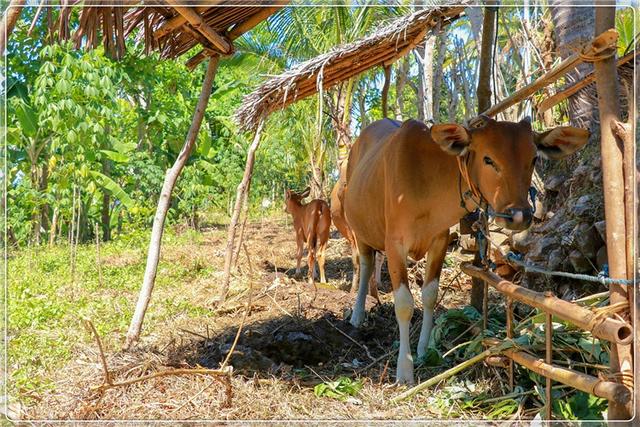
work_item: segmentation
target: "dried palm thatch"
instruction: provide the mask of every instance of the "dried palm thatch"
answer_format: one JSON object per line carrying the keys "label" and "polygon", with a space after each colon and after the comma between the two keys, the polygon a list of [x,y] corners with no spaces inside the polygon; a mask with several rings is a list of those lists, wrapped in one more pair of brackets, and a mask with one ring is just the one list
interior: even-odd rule
{"label": "dried palm thatch", "polygon": [[305,98],[376,66],[388,66],[405,55],[423,41],[428,33],[434,29],[445,26],[462,14],[464,6],[436,6],[423,9],[393,22],[389,25],[356,42],[336,47],[324,54],[302,63],[280,75],[270,79],[244,98],[242,105],[234,117],[243,130],[254,130],[260,121],[273,111],[284,108],[294,102]]}
{"label": "dried palm thatch", "polygon": [[[160,52],[161,58],[176,58],[188,52],[199,44],[203,49],[186,62],[191,69],[208,57],[218,55],[228,55],[233,53],[233,41],[287,4],[289,0],[247,0],[237,7],[233,0],[213,0],[196,2],[184,7],[185,1],[165,0],[166,6],[141,6],[138,1],[122,0],[117,2],[106,0],[62,0],[58,9],[57,17],[54,18],[52,8],[47,8],[47,18],[49,25],[50,40],[57,39],[61,41],[72,40],[77,48],[96,48],[102,40],[106,53],[115,58],[122,58],[125,52],[125,39],[133,36],[138,43],[144,43],[146,53],[156,50]],[[71,34],[70,17],[74,8],[81,8],[79,25]],[[40,5],[33,21],[38,19],[42,9]]]}

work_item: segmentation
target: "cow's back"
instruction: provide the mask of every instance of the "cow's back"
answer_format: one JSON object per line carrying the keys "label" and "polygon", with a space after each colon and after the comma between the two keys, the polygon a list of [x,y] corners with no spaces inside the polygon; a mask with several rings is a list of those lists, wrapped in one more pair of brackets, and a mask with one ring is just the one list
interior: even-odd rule
{"label": "cow's back", "polygon": [[456,185],[458,170],[455,157],[447,154],[432,140],[427,125],[416,120],[408,120],[399,127],[389,119],[374,123],[364,130],[357,143],[349,164],[345,213],[350,225],[358,240],[378,250],[385,250],[386,234],[392,233],[395,240],[404,240],[412,257],[419,259],[426,252],[433,236],[455,223],[460,216],[460,203]]}
{"label": "cow's back", "polygon": [[345,215],[350,226],[358,238],[364,243],[378,250],[384,250],[384,240],[380,238],[384,233],[384,200],[383,196],[384,180],[384,163],[383,153],[386,144],[392,142],[392,136],[400,129],[401,123],[390,119],[382,119],[371,124],[364,129],[352,147],[349,156],[347,170],[347,189],[344,201]]}

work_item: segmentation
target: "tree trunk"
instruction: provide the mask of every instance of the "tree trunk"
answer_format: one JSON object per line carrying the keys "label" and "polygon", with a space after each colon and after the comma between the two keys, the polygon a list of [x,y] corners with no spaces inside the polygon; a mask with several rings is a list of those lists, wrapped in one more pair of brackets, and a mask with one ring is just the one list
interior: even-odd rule
{"label": "tree trunk", "polygon": [[155,282],[160,253],[161,242],[165,221],[171,201],[171,195],[177,180],[189,157],[195,145],[203,118],[211,93],[213,82],[220,57],[216,56],[210,58],[204,79],[200,96],[194,114],[191,126],[186,137],[185,142],[173,166],[167,171],[158,202],[156,213],[154,219],[143,283],[137,302],[135,311],[126,338],[125,349],[130,348],[133,343],[139,339],[143,321],[151,296]]}
{"label": "tree trunk", "polygon": [[[103,191],[102,198],[101,216],[102,236],[103,234],[102,241],[107,242],[111,239],[110,226],[110,195],[105,191]],[[102,173],[107,176],[111,176],[110,172],[111,170],[109,160],[103,158],[102,165]]]}
{"label": "tree trunk", "polygon": [[491,106],[491,98],[492,94],[491,87],[491,77],[493,73],[493,64],[494,60],[493,56],[495,32],[496,15],[495,0],[488,0],[486,3],[487,5],[484,10],[484,17],[482,31],[482,39],[481,46],[478,85],[476,94],[478,101],[478,112],[483,112]]}
{"label": "tree trunk", "polygon": [[434,85],[435,81],[434,76],[434,65],[433,61],[436,42],[439,41],[439,36],[433,35],[426,40],[424,50],[422,53],[422,73],[420,83],[422,99],[418,104],[419,109],[422,107],[422,111],[419,110],[419,114],[423,116],[423,120],[430,120],[435,121],[437,106],[434,102],[435,100],[435,94],[439,88]]}
{"label": "tree trunk", "polygon": [[[342,82],[338,87],[337,98],[331,106],[333,111],[331,113],[336,131],[336,144],[338,148],[338,164],[341,164],[348,156],[352,141],[350,128],[351,124],[351,106],[355,84],[355,79],[352,78],[346,82]],[[324,167],[321,174],[324,175]],[[322,120],[321,116],[318,120]]]}
{"label": "tree trunk", "polygon": [[443,66],[446,52],[445,47],[447,36],[445,31],[440,31],[437,37],[437,51],[436,64],[433,76],[433,85],[432,118],[435,123],[440,122],[440,101],[443,78]]}
{"label": "tree trunk", "polygon": [[368,125],[368,121],[366,109],[366,88],[362,86],[359,88],[358,102],[360,114],[360,130],[364,129]]}
{"label": "tree trunk", "polygon": [[[606,239],[610,277],[623,279],[627,278],[626,257],[626,235],[624,215],[619,215],[624,205],[624,184],[622,152],[613,134],[611,125],[620,120],[620,112],[617,77],[616,57],[614,56],[595,63],[595,73],[598,96],[599,115],[601,126],[601,144],[603,183],[603,188],[605,203]],[[632,345],[614,345],[611,349],[611,372],[633,375]],[[599,34],[615,26],[615,7],[599,7],[596,12],[595,21],[595,33]],[[633,402],[623,405],[609,401],[608,420],[629,420],[633,412]],[[610,305],[629,301],[626,286],[610,284]]]}
{"label": "tree trunk", "polygon": [[5,11],[0,24],[0,55],[4,55],[6,49],[8,36],[10,36],[16,23],[19,18],[25,3],[25,0],[12,0]]}
{"label": "tree trunk", "polygon": [[[484,10],[484,17],[482,29],[482,36],[480,56],[479,73],[478,85],[476,94],[478,102],[478,112],[481,113],[487,110],[491,105],[491,85],[490,80],[493,73],[494,54],[494,46],[496,15],[495,0],[487,0],[487,6]],[[483,299],[485,283],[480,279],[473,278],[470,304],[482,313],[483,305]],[[473,263],[474,266],[482,267],[478,252],[476,252]]]}
{"label": "tree trunk", "polygon": [[54,207],[53,215],[50,228],[49,229],[49,246],[53,246],[55,242],[56,235],[58,224],[59,213],[59,209],[56,205],[56,207]]}
{"label": "tree trunk", "polygon": [[[585,43],[594,38],[595,8],[591,7],[570,7],[574,4],[574,0],[549,0],[549,8],[554,28],[555,47],[563,60],[573,54]],[[582,90],[568,98],[570,123],[574,126],[590,129],[594,132],[592,125],[598,122],[598,111],[587,91]],[[593,65],[589,63],[583,63],[566,75],[567,86],[582,79],[593,70]]]}
{"label": "tree trunk", "polygon": [[225,301],[229,290],[229,286],[231,270],[235,244],[235,240],[239,219],[241,213],[246,192],[248,192],[255,162],[255,155],[260,143],[262,130],[264,125],[264,118],[259,124],[252,143],[248,150],[244,174],[242,179],[237,188],[235,205],[233,210],[228,232],[228,236],[225,257],[225,262],[222,288],[219,298],[220,303]]}
{"label": "tree trunk", "polygon": [[383,66],[384,74],[384,84],[382,89],[381,98],[381,103],[383,118],[388,118],[388,95],[390,83],[391,70],[391,66]]}
{"label": "tree trunk", "polygon": [[403,121],[405,116],[404,97],[404,89],[406,85],[408,69],[409,65],[409,56],[406,56],[398,62],[400,66],[397,68],[396,79],[396,99],[397,105],[396,116],[396,120]]}

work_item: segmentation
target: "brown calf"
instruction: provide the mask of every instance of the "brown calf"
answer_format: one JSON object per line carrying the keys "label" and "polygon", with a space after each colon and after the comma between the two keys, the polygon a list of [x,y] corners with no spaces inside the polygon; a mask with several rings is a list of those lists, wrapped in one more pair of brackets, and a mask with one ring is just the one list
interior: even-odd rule
{"label": "brown calf", "polygon": [[308,254],[309,282],[314,285],[314,275],[316,256],[320,272],[320,279],[322,283],[326,283],[325,271],[324,267],[325,261],[325,251],[329,235],[331,221],[329,205],[323,200],[315,199],[304,205],[301,201],[310,194],[310,188],[306,188],[302,193],[297,193],[291,190],[286,190],[286,211],[292,215],[293,219],[293,223],[296,235],[297,249],[297,258],[296,275],[300,276],[300,266],[305,243],[307,244]]}
{"label": "brown calf", "polygon": [[[400,333],[400,346],[397,367],[397,381],[413,383],[413,361],[409,344],[409,330],[414,301],[408,287],[407,256],[419,261],[428,252],[422,290],[423,319],[418,348],[418,357],[425,355],[430,336],[441,268],[446,252],[449,230],[467,211],[476,209],[476,203],[484,204],[499,217],[496,222],[509,229],[520,230],[530,226],[532,215],[528,194],[535,162],[539,154],[552,159],[559,159],[581,148],[588,141],[588,131],[571,127],[559,127],[543,133],[534,132],[528,119],[517,123],[496,121],[484,116],[477,127],[469,128],[456,124],[437,124],[430,129],[423,123],[411,119],[403,123],[386,119],[375,122],[365,128],[352,148],[348,162],[346,195],[344,205],[346,217],[356,237],[360,262],[360,287],[350,323],[358,327],[364,319],[364,302],[372,269],[374,250],[385,250],[393,286],[395,311]],[[469,192],[475,196],[464,197]]]}

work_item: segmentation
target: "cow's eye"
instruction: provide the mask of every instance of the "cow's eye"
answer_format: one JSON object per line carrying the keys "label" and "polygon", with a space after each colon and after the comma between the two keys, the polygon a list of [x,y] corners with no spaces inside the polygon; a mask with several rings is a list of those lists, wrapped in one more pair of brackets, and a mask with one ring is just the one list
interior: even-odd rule
{"label": "cow's eye", "polygon": [[496,164],[492,159],[487,156],[486,155],[483,159],[484,163],[487,165],[491,166],[494,170],[498,171],[498,168]]}

